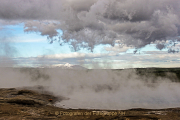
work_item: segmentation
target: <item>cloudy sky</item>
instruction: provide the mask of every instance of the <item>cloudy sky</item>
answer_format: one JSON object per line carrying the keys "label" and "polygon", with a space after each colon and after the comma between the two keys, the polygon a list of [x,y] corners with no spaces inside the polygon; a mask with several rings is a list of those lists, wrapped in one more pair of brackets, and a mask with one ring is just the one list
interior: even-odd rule
{"label": "cloudy sky", "polygon": [[54,66],[67,63],[79,65],[89,68],[109,68],[116,69],[121,68],[144,67],[180,67],[180,55],[179,51],[180,43],[180,1],[178,0],[98,0],[12,0],[0,0],[0,66],[49,66],[54,65]]}

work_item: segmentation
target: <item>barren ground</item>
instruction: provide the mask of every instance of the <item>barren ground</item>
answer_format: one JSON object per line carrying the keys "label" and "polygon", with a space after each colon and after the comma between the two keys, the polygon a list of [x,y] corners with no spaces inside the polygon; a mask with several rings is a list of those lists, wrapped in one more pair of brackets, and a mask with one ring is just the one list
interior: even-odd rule
{"label": "barren ground", "polygon": [[40,93],[36,91],[24,89],[6,88],[1,88],[0,91],[0,120],[42,120],[40,119],[47,120],[51,119],[54,120],[107,120],[180,120],[180,108],[157,109],[139,109],[141,108],[126,110],[96,110],[76,109],[66,109],[60,108],[53,106],[55,105],[52,104],[62,98],[61,97],[57,97],[53,96],[53,95]]}

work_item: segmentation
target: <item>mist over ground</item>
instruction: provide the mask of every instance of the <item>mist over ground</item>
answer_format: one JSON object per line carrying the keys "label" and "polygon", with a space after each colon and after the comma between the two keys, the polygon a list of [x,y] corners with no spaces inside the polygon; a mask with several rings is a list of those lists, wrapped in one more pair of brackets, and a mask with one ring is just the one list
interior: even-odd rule
{"label": "mist over ground", "polygon": [[[62,46],[68,43],[70,48],[75,51],[77,51],[84,48],[92,52],[97,45],[111,45],[113,48],[117,43],[119,48],[127,47],[135,49],[134,53],[137,53],[138,49],[142,48],[150,44],[155,44],[156,48],[160,50],[165,48],[169,48],[169,53],[175,53],[180,50],[172,50],[170,46],[175,46],[180,40],[180,0],[94,0],[12,0],[0,0],[0,30],[4,30],[3,26],[23,24],[23,28],[25,33],[33,32],[47,37],[49,43],[56,41]],[[56,106],[68,108],[80,108],[113,109],[147,108],[156,108],[179,107],[180,103],[180,94],[177,93],[180,91],[180,83],[174,81],[169,77],[158,77],[142,75],[137,74],[134,69],[122,70],[68,70],[56,68],[11,68],[12,66],[17,65],[11,58],[16,58],[16,49],[8,43],[14,40],[13,36],[5,32],[5,36],[1,35],[0,38],[0,53],[2,54],[0,57],[0,88],[35,86],[40,85],[57,96],[63,96],[70,99],[64,100],[55,104]],[[180,62],[176,59],[167,62],[179,63]],[[172,45],[168,46],[169,45],[168,41],[171,41]],[[170,74],[170,76],[177,77],[173,74]],[[158,64],[158,60],[154,63]],[[163,61],[164,56],[161,56]]]}
{"label": "mist over ground", "polygon": [[145,76],[138,75],[135,69],[121,70],[77,70],[54,68],[0,68],[0,88],[25,87],[40,85],[45,87],[47,91],[53,92],[54,95],[59,96],[63,96],[70,99],[64,100],[55,104],[57,106],[67,108],[84,108],[91,109],[89,108],[102,109],[118,109],[143,108],[158,108],[179,107],[180,99],[180,94],[178,94],[180,87],[180,83],[174,82],[167,78],[157,77],[151,77],[144,75]]}

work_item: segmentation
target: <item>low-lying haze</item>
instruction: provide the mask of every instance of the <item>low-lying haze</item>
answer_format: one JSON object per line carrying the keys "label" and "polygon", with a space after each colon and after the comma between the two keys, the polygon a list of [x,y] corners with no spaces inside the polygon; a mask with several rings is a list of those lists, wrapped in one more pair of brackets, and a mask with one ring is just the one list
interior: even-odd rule
{"label": "low-lying haze", "polygon": [[180,100],[180,94],[178,94],[180,87],[180,83],[173,82],[167,78],[153,77],[141,76],[137,75],[135,70],[132,69],[126,70],[74,70],[54,68],[13,68],[5,68],[0,70],[0,88],[9,87],[13,87],[34,86],[39,85],[44,86],[47,88],[46,90],[53,92],[54,95],[59,96],[63,96],[70,99],[56,103],[56,106],[68,108],[83,108],[110,109],[119,109],[142,108],[157,108],[178,107]]}

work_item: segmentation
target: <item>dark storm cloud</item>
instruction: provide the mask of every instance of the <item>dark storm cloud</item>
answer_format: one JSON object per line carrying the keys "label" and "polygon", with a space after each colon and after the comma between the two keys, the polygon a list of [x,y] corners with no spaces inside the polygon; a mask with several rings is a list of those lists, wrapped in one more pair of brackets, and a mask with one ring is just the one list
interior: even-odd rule
{"label": "dark storm cloud", "polygon": [[[109,44],[113,46],[115,44],[115,40],[120,40],[120,44],[125,44],[128,46],[133,46],[137,48],[141,48],[150,43],[158,41],[165,41],[168,39],[175,40],[179,39],[178,36],[180,36],[180,0],[113,0],[12,0],[0,0],[0,19],[5,20],[13,21],[14,20],[18,21],[25,22],[25,32],[40,32],[41,34],[46,36],[53,42],[55,36],[61,36],[57,30],[60,29],[64,32],[63,33],[59,40],[60,44],[67,42],[69,42],[76,51],[83,47],[93,50],[95,45],[104,44]],[[162,50],[165,46],[158,44],[157,48]]]}
{"label": "dark storm cloud", "polygon": [[156,47],[157,49],[161,50],[165,48],[166,46],[163,44],[157,44]]}

